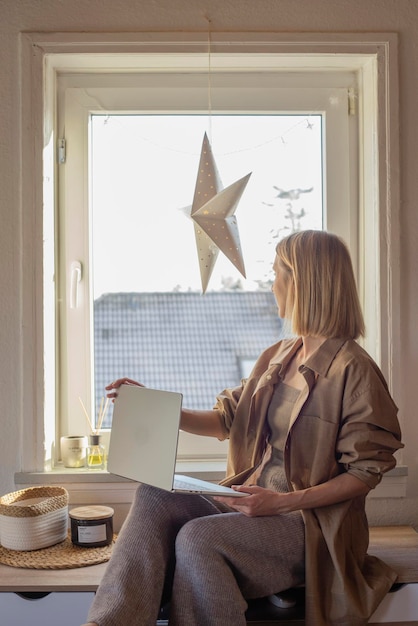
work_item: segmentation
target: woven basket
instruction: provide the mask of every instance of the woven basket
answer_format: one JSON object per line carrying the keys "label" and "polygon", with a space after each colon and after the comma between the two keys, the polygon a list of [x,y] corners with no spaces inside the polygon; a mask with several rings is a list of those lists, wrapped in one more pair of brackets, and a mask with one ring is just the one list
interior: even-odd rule
{"label": "woven basket", "polygon": [[48,486],[30,488],[18,491],[0,497],[0,542],[2,546],[11,550],[28,551],[48,547],[65,540],[67,536],[68,526],[68,504],[69,498],[67,490],[61,487]]}

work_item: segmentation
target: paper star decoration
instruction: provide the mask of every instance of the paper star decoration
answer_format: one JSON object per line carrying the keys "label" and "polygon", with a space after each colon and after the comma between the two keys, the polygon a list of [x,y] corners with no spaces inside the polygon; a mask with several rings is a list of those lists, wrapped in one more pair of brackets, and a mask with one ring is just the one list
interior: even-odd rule
{"label": "paper star decoration", "polygon": [[195,236],[198,255],[203,293],[206,291],[219,251],[225,255],[245,278],[245,270],[235,212],[239,201],[250,177],[251,173],[223,189],[216,166],[209,141],[205,132],[203,140],[198,173],[193,202],[191,207],[190,216],[194,223]]}

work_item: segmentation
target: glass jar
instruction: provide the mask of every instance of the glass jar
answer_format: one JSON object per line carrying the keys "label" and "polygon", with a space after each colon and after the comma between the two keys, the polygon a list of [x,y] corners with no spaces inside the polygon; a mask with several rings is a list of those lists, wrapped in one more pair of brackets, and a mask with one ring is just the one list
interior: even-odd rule
{"label": "glass jar", "polygon": [[89,469],[95,469],[100,470],[105,469],[105,450],[104,446],[100,443],[101,436],[94,434],[89,436],[89,444],[87,448],[87,465]]}
{"label": "glass jar", "polygon": [[103,547],[111,544],[113,539],[113,517],[114,511],[111,507],[103,506],[83,506],[71,510],[69,514],[71,522],[71,538],[73,544],[84,547]]}

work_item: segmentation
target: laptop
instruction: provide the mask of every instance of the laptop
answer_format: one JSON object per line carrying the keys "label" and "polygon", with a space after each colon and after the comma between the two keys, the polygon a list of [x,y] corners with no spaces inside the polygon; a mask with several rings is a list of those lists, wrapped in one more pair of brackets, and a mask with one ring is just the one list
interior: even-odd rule
{"label": "laptop", "polygon": [[121,385],[114,403],[113,418],[108,457],[108,472],[169,491],[187,494],[222,495],[237,497],[244,497],[249,495],[224,486],[182,475],[175,474],[179,428],[183,394],[132,385]]}

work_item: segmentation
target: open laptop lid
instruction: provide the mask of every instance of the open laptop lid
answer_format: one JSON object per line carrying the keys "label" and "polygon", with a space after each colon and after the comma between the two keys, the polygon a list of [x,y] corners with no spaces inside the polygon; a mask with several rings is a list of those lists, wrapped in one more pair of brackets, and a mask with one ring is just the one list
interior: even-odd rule
{"label": "open laptop lid", "polygon": [[179,427],[182,403],[182,394],[131,385],[121,385],[114,406],[112,428],[108,457],[108,470],[112,473],[167,490],[172,490],[177,451]]}

